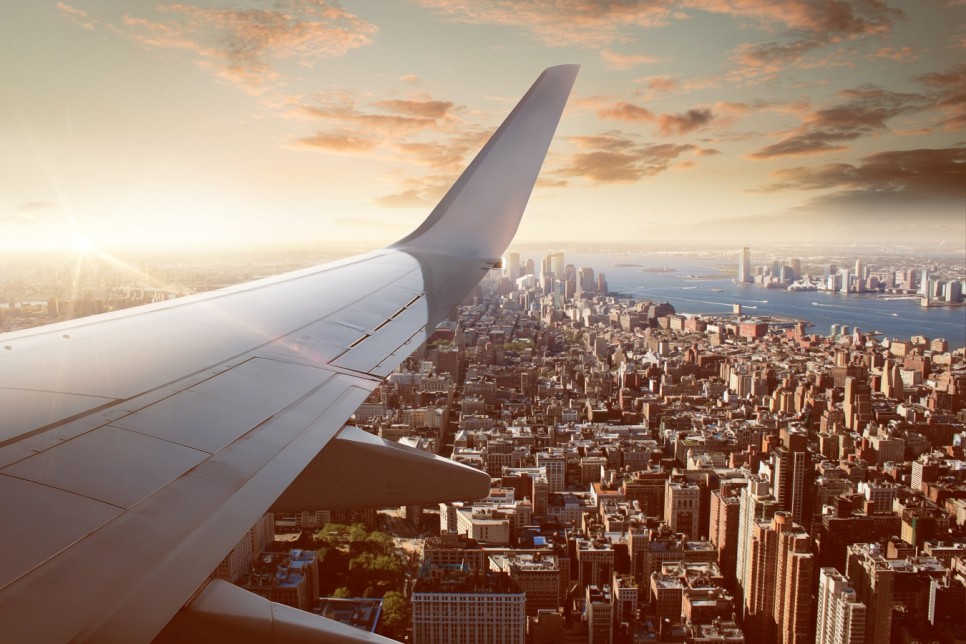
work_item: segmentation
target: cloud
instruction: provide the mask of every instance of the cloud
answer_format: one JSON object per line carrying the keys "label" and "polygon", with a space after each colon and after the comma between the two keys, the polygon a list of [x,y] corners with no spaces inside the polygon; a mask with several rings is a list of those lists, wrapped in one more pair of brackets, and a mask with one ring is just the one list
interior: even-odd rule
{"label": "cloud", "polygon": [[379,139],[369,138],[348,132],[321,132],[312,136],[300,138],[295,143],[296,147],[319,149],[331,152],[352,153],[370,152],[376,148],[380,143]]}
{"label": "cloud", "polygon": [[53,211],[59,207],[58,203],[47,201],[31,201],[29,202],[22,202],[13,206],[13,212],[6,214],[0,211],[0,223],[21,225],[34,224],[49,219],[54,215]]}
{"label": "cloud", "polygon": [[85,29],[92,30],[96,29],[96,25],[97,21],[90,20],[87,12],[81,9],[76,8],[63,2],[58,2],[54,5],[62,14],[74,20]]}
{"label": "cloud", "polygon": [[[377,206],[389,208],[423,208],[430,207],[439,201],[434,191],[425,192],[415,188],[391,194],[378,197],[375,201]],[[446,193],[439,193],[440,197]]]}
{"label": "cloud", "polygon": [[899,49],[891,47],[883,47],[876,50],[872,57],[874,58],[885,59],[899,62],[904,61],[917,61],[919,57],[915,50],[911,47],[906,46]]}
{"label": "cloud", "polygon": [[16,205],[15,208],[18,212],[25,213],[36,213],[51,210],[58,207],[58,203],[47,201],[32,201],[30,202],[23,202]]}
{"label": "cloud", "polygon": [[823,153],[847,148],[846,143],[865,136],[886,130],[888,120],[902,114],[920,111],[925,105],[924,97],[917,94],[892,92],[870,85],[866,85],[855,89],[839,92],[846,102],[827,108],[814,111],[805,115],[801,126],[780,142],[767,146],[749,155],[752,159],[766,159],[784,156],[801,156]]}
{"label": "cloud", "polygon": [[644,64],[652,64],[664,60],[659,57],[642,54],[621,54],[610,49],[606,48],[599,52],[601,58],[608,68],[616,70],[626,70]]}
{"label": "cloud", "polygon": [[[748,20],[751,25],[766,29],[783,28],[783,39],[760,43],[746,43],[735,48],[734,59],[740,66],[732,75],[732,79],[772,76],[787,66],[801,64],[804,55],[830,44],[889,32],[893,21],[903,18],[904,13],[888,6],[885,0],[864,0],[860,2],[841,0],[787,0],[781,3],[770,0],[685,0],[686,6],[713,13],[721,13]],[[826,59],[820,66],[840,63],[841,59]]]}
{"label": "cloud", "polygon": [[268,9],[245,9],[202,7],[179,3],[157,5],[155,10],[159,15],[157,19],[126,15],[117,30],[148,48],[183,51],[193,56],[196,63],[210,70],[220,79],[239,84],[254,93],[261,93],[269,83],[281,80],[282,74],[275,68],[281,60],[291,60],[302,66],[311,66],[320,59],[340,57],[353,49],[369,44],[376,29],[374,25],[342,9],[337,3],[324,0],[278,0]]}
{"label": "cloud", "polygon": [[66,4],[62,2],[58,2],[54,5],[57,9],[64,13],[84,18],[87,18],[88,16],[87,12],[76,8]]}
{"label": "cloud", "polygon": [[966,174],[966,146],[940,149],[921,149],[890,151],[868,155],[857,164],[831,163],[813,167],[786,168],[775,173],[777,181],[763,188],[763,193],[790,190],[834,190],[813,200],[806,206],[812,209],[863,210],[870,212],[904,212],[907,218],[919,212],[933,212],[963,222],[962,215]]}
{"label": "cloud", "polygon": [[739,18],[747,18],[755,23],[776,24],[790,30],[823,34],[855,35],[881,32],[887,30],[892,20],[902,17],[902,12],[892,8],[883,0],[864,0],[857,2],[846,0],[786,0],[780,3],[769,0],[685,0],[684,5],[709,12],[726,14]]}
{"label": "cloud", "polygon": [[454,106],[453,102],[434,100],[400,100],[399,99],[378,101],[375,105],[388,111],[421,118],[438,119],[446,115]]}
{"label": "cloud", "polygon": [[960,63],[946,71],[930,73],[919,76],[917,80],[927,88],[929,105],[945,113],[946,118],[942,125],[949,130],[958,130],[966,127],[966,63]]}
{"label": "cloud", "polygon": [[[385,144],[393,144],[411,154],[427,150],[424,155],[438,162],[448,157],[452,150],[443,150],[444,143],[417,143],[406,139],[425,131],[437,135],[457,110],[454,103],[425,97],[377,100],[368,105],[360,106],[356,98],[344,93],[334,93],[316,99],[316,104],[300,104],[289,110],[289,115],[297,118],[326,121],[333,124],[335,129],[300,138],[295,143],[296,147],[316,148],[331,152],[370,152]],[[456,143],[460,158],[467,152],[463,144]],[[457,138],[466,137],[467,133],[463,132]],[[475,129],[469,136],[474,137]]]}
{"label": "cloud", "polygon": [[459,131],[442,140],[426,141],[406,141],[398,142],[393,145],[397,157],[404,159],[408,162],[429,168],[428,172],[407,177],[402,180],[402,191],[378,197],[376,204],[384,207],[401,208],[425,207],[435,205],[455,181],[461,172],[468,164],[471,155],[479,150],[492,133],[492,130],[469,127],[464,125]]}
{"label": "cloud", "polygon": [[568,157],[562,166],[551,173],[566,178],[582,178],[595,183],[632,183],[665,171],[672,167],[681,155],[699,150],[695,145],[656,144],[644,145],[616,134],[570,137],[569,141],[587,152],[578,152]]}
{"label": "cloud", "polygon": [[[354,104],[349,106],[335,105],[300,105],[292,112],[297,117],[319,120],[325,120],[337,123],[344,128],[357,129],[371,137],[376,136],[380,138],[403,136],[433,127],[439,122],[436,117],[397,113],[403,109],[402,105],[394,105],[402,101],[387,101],[393,105],[387,106],[377,103],[376,106],[398,112],[389,114],[359,109]],[[409,106],[413,112],[419,109],[416,104]]]}
{"label": "cloud", "polygon": [[645,83],[648,89],[658,93],[666,93],[676,89],[680,81],[676,76],[658,76],[646,77],[640,80]]}
{"label": "cloud", "polygon": [[401,224],[355,217],[335,218],[333,221],[336,225],[356,229],[362,228],[369,229],[377,229],[384,230],[387,226],[392,227],[401,227]]}
{"label": "cloud", "polygon": [[611,106],[601,107],[596,111],[599,118],[629,122],[653,122],[657,124],[659,133],[663,136],[683,135],[705,126],[714,121],[714,115],[710,108],[695,108],[679,114],[655,114],[646,108],[628,102],[619,102]]}
{"label": "cloud", "polygon": [[706,108],[690,109],[682,114],[663,114],[658,118],[658,122],[662,135],[667,136],[685,134],[709,124],[713,120],[714,116],[711,110]]}
{"label": "cloud", "polygon": [[603,47],[627,38],[625,30],[630,27],[648,27],[664,25],[670,16],[676,0],[569,0],[565,3],[554,0],[518,0],[511,2],[504,0],[416,0],[419,4],[455,21],[477,24],[488,24],[527,29],[547,46],[570,46]]}
{"label": "cloud", "polygon": [[609,119],[630,122],[650,122],[654,121],[656,117],[654,113],[647,109],[637,105],[625,102],[620,102],[610,107],[602,108],[597,111],[598,117],[602,119]]}

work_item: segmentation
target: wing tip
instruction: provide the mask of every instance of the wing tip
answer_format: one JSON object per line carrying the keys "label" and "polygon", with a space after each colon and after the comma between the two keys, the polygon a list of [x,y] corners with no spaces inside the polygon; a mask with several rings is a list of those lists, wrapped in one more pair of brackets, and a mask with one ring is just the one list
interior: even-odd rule
{"label": "wing tip", "polygon": [[426,219],[411,233],[390,247],[404,250],[440,252],[480,258],[498,258],[513,238],[545,157],[580,67],[576,64],[563,64],[546,68],[540,75]]}

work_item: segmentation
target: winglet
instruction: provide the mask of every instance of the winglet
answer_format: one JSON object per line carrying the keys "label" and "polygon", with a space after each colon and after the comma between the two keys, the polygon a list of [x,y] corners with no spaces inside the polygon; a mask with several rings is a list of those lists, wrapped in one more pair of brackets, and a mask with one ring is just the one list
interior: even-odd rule
{"label": "winglet", "polygon": [[545,70],[423,223],[414,232],[392,245],[402,250],[440,252],[482,259],[497,259],[502,255],[515,234],[579,69],[579,65],[560,65]]}

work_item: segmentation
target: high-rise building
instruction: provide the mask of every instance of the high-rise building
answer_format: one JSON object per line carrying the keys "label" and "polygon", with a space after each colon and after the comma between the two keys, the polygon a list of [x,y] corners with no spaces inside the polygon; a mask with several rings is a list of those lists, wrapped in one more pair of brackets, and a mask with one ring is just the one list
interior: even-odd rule
{"label": "high-rise building", "polygon": [[526,625],[526,595],[507,574],[470,575],[455,573],[450,575],[418,578],[414,584],[412,595],[413,637],[414,644],[448,644],[454,642],[481,644],[496,642],[511,644],[524,644]]}
{"label": "high-rise building", "polygon": [[821,568],[819,576],[819,588],[817,600],[817,615],[815,644],[865,644],[866,608],[864,604],[858,601],[856,591],[850,586],[848,578],[833,568]]}
{"label": "high-rise building", "polygon": [[803,433],[796,433],[783,428],[781,432],[781,445],[774,451],[774,494],[781,509],[790,513],[794,522],[806,525],[806,520],[810,519],[811,505],[806,498],[812,487],[810,479],[812,474],[810,456],[807,450],[807,436]]}
{"label": "high-rise building", "polygon": [[778,502],[771,494],[770,483],[758,476],[754,476],[749,479],[747,487],[742,489],[739,498],[739,517],[737,541],[736,566],[736,576],[739,585],[742,589],[746,588],[745,578],[747,574],[746,560],[753,526],[760,522],[769,522],[778,509]]}
{"label": "high-rise building", "polygon": [[886,558],[884,550],[879,544],[862,543],[848,546],[847,574],[857,594],[857,599],[867,605],[865,639],[866,644],[889,644],[891,640],[891,632],[893,593],[895,580],[895,571]]}
{"label": "high-rise building", "polygon": [[520,275],[521,271],[520,254],[517,252],[509,252],[506,256],[506,267],[505,265],[506,274],[511,281],[515,281]]}
{"label": "high-rise building", "polygon": [[578,295],[585,293],[591,293],[595,292],[597,286],[593,268],[587,267],[582,267],[578,270],[577,283],[577,291]]}
{"label": "high-rise building", "polygon": [[750,250],[748,247],[744,247],[739,253],[738,272],[738,282],[748,283],[752,281],[750,254]]}
{"label": "high-rise building", "polygon": [[677,481],[668,480],[665,485],[664,519],[672,532],[678,533],[682,532],[687,534],[690,539],[695,539],[699,538],[700,488],[696,483],[687,480]]}
{"label": "high-rise building", "polygon": [[746,635],[751,642],[782,642],[786,644],[810,644],[813,634],[811,616],[811,585],[814,563],[810,550],[811,540],[803,528],[793,522],[789,513],[780,511],[775,513],[770,524],[756,522],[753,526],[747,554],[744,598]]}
{"label": "high-rise building", "polygon": [[566,459],[562,452],[539,452],[536,456],[536,466],[539,468],[545,468],[549,493],[562,492],[566,490]]}
{"label": "high-rise building", "polygon": [[711,493],[711,500],[709,530],[709,540],[718,550],[718,564],[725,578],[725,585],[728,589],[733,591],[735,587],[736,576],[738,541],[738,529],[740,510],[740,498],[736,492],[729,490],[716,490]]}

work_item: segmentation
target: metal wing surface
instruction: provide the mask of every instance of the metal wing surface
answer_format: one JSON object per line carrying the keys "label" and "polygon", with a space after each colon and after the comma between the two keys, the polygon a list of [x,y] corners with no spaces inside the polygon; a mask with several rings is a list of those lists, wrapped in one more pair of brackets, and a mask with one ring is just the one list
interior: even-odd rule
{"label": "metal wing surface", "polygon": [[[421,454],[398,467],[430,472],[428,481],[386,475],[376,490],[325,479],[345,458],[370,458],[378,447],[342,425],[386,375],[399,365],[494,265],[514,235],[577,72],[576,65],[546,69],[426,221],[402,241],[372,253],[219,291],[0,336],[0,604],[1,636],[8,641],[150,641],[204,587],[214,567],[276,500],[374,499],[386,505],[440,494],[431,473],[440,471],[451,499],[486,495],[487,476]],[[277,623],[273,638],[287,640]],[[302,471],[313,483],[296,484]],[[387,447],[388,463],[400,463]]]}

